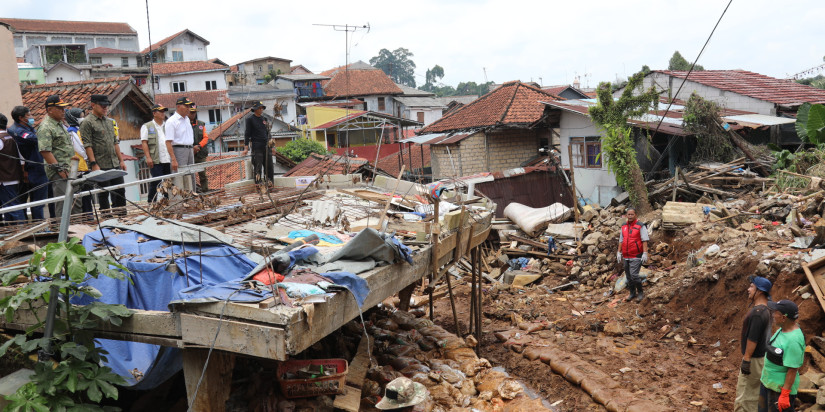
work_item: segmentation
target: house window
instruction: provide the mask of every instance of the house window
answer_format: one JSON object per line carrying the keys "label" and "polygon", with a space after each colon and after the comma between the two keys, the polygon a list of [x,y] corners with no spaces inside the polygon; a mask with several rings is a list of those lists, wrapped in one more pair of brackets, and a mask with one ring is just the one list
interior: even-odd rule
{"label": "house window", "polygon": [[216,90],[217,88],[216,81],[214,80],[210,81],[207,81],[205,82],[206,90]]}
{"label": "house window", "polygon": [[179,62],[183,61],[183,51],[181,50],[173,50],[172,53],[172,61],[175,62]]}
{"label": "house window", "polygon": [[262,72],[263,71],[262,69],[262,65],[259,65],[258,68],[258,72]]}
{"label": "house window", "polygon": [[381,111],[382,111],[386,110],[385,102],[385,98],[383,97],[379,97],[377,98],[378,106],[378,110]]}
{"label": "house window", "polygon": [[56,77],[56,82],[58,83],[62,83],[63,81],[63,77]]}
{"label": "house window", "polygon": [[424,121],[424,112],[417,112],[417,121],[423,123]]}
{"label": "house window", "polygon": [[102,57],[90,57],[90,63],[94,65],[98,65],[102,64]]}
{"label": "house window", "polygon": [[121,57],[121,67],[129,67],[129,61],[128,57]]}
{"label": "house window", "polygon": [[274,65],[272,64],[268,64],[268,72],[272,72],[274,69]]}
{"label": "house window", "polygon": [[209,111],[208,109],[209,122],[212,123],[222,123],[222,119],[220,110],[218,109],[210,109]]}
{"label": "house window", "polygon": [[178,82],[171,82],[171,87],[172,92],[186,92],[185,81],[180,81]]}
{"label": "house window", "polygon": [[570,146],[572,151],[574,167],[593,168],[601,168],[602,164],[600,136],[589,136],[585,137],[570,137]]}

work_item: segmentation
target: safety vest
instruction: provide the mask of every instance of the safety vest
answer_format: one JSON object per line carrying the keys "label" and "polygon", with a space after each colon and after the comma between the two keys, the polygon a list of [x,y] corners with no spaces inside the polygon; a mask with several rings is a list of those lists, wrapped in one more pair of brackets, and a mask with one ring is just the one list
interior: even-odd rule
{"label": "safety vest", "polygon": [[632,222],[629,222],[622,226],[621,230],[622,236],[621,252],[624,258],[639,258],[643,253],[643,246],[641,236],[641,225],[637,220]]}
{"label": "safety vest", "polygon": [[147,128],[148,136],[147,142],[149,150],[149,155],[155,165],[160,163],[158,148],[158,137],[157,127],[156,123],[152,120],[144,124]]}
{"label": "safety vest", "polygon": [[[193,126],[194,145],[199,145],[202,140],[203,140],[205,131],[205,123],[197,119],[196,124],[191,125]],[[201,149],[193,156],[201,160],[205,160],[209,153],[209,146],[207,145]]]}

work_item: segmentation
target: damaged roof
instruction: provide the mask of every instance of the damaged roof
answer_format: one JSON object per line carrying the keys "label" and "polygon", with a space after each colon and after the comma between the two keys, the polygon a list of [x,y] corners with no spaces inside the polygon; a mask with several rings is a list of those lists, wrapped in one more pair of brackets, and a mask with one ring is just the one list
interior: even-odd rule
{"label": "damaged roof", "polygon": [[508,126],[515,126],[528,127],[540,119],[544,111],[544,105],[540,102],[551,100],[559,100],[559,97],[532,86],[516,81],[504,84],[500,87],[425,127],[420,133],[434,133],[452,131],[458,131],[473,128]]}
{"label": "damaged roof", "polygon": [[[812,103],[825,103],[825,90],[798,83],[792,80],[779,79],[744,70],[707,70],[691,72],[688,80],[708,86],[736,93],[780,105],[797,106],[807,102]],[[687,77],[688,71],[659,70],[654,72],[685,79]]]}
{"label": "damaged roof", "polygon": [[[378,168],[393,176],[397,176],[400,172],[399,157],[401,158],[400,164],[405,166],[406,171],[420,170],[426,167],[429,167],[431,162],[430,149],[428,146],[418,145],[413,145],[403,150],[384,157],[378,160]],[[423,155],[423,164],[422,161],[422,153]]]}
{"label": "damaged roof", "polygon": [[137,96],[136,100],[144,104],[137,105],[149,116],[151,109],[151,100],[133,84],[130,76],[121,76],[123,77],[97,79],[72,82],[56,83],[36,85],[25,88],[22,95],[23,105],[29,108],[32,116],[39,121],[43,119],[46,114],[44,105],[46,98],[54,94],[59,94],[62,99],[73,107],[77,107],[87,111],[91,109],[90,99],[92,94],[102,94],[108,96],[112,107],[116,107],[128,93],[133,93]]}
{"label": "damaged roof", "polygon": [[308,157],[286,173],[283,177],[298,176],[336,175],[353,173],[364,166],[369,166],[369,161],[364,158],[351,157],[336,155],[323,156],[312,152]]}

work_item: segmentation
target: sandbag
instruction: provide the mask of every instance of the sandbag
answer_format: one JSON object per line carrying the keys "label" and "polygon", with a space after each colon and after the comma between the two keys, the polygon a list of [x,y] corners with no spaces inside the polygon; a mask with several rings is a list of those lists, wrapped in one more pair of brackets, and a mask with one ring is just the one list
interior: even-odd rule
{"label": "sandbag", "polygon": [[557,223],[562,222],[570,218],[573,210],[560,203],[555,203],[549,206],[542,208],[534,208],[517,203],[510,203],[504,210],[504,216],[508,218],[516,224],[524,232],[531,237],[536,237],[547,227],[549,223]]}

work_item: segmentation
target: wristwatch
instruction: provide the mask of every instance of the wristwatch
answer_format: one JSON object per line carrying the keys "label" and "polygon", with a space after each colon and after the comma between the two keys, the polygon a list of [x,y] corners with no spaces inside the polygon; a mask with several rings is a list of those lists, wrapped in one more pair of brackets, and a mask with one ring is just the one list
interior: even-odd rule
{"label": "wristwatch", "polygon": [[88,161],[88,166],[91,166],[89,167],[97,165],[97,162],[95,161],[90,161],[89,163]]}

